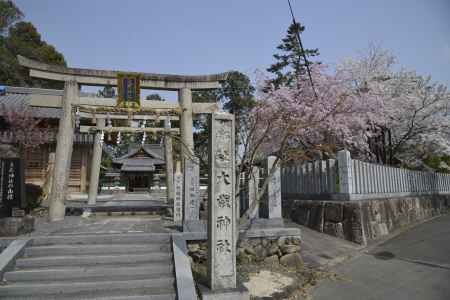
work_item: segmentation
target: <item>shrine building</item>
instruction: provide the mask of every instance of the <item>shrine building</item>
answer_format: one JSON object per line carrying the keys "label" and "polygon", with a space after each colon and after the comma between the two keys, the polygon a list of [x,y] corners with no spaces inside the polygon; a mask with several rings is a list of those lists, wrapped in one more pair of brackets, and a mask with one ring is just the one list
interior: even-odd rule
{"label": "shrine building", "polygon": [[146,192],[156,188],[159,189],[160,183],[165,182],[165,169],[164,146],[157,144],[147,144],[141,145],[130,147],[128,153],[123,156],[113,160],[114,168],[119,171],[121,182],[125,183],[127,193],[128,192]]}

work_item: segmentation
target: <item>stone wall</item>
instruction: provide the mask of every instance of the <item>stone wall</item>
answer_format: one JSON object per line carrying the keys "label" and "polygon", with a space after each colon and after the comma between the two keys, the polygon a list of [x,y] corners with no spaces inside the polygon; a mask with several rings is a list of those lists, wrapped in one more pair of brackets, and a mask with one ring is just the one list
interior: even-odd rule
{"label": "stone wall", "polygon": [[0,237],[7,237],[16,236],[32,232],[34,229],[34,223],[35,219],[31,216],[26,216],[24,217],[14,217],[0,218]]}
{"label": "stone wall", "polygon": [[281,264],[287,267],[297,267],[303,263],[300,254],[300,238],[296,237],[281,237],[277,238],[258,238],[244,239],[239,241],[237,255],[238,263],[243,264],[262,262],[270,264]]}
{"label": "stone wall", "polygon": [[[277,264],[281,264],[287,267],[298,267],[303,264],[303,263],[300,253],[301,246],[299,237],[280,237],[278,238],[252,238],[242,239],[238,242],[237,251],[237,260],[238,264],[260,263]],[[207,243],[203,241],[188,241],[188,253],[195,264],[207,264]]]}
{"label": "stone wall", "polygon": [[447,212],[450,206],[450,196],[438,195],[427,195],[425,196],[385,199],[378,199],[358,201],[333,201],[299,200],[289,202],[284,208],[284,215],[291,218],[295,222],[324,233],[364,245],[380,238],[396,230],[411,224],[422,221]]}

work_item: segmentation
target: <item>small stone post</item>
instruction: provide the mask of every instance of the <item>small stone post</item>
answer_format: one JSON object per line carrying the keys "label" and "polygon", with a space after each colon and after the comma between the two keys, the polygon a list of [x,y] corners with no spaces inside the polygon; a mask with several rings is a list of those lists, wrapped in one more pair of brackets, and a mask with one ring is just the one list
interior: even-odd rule
{"label": "small stone post", "polygon": [[[268,186],[268,201],[269,219],[282,219],[282,214],[281,191],[281,173],[279,164],[275,167],[275,171],[269,181]],[[267,159],[267,171],[269,176],[272,167],[276,160],[276,156],[269,156]]]}
{"label": "small stone post", "polygon": [[[167,195],[166,202],[172,202],[174,199],[174,184],[173,161],[172,138],[168,135],[171,133],[167,130],[164,138],[165,154],[166,184],[166,193]],[[164,125],[166,130],[171,128],[170,118],[165,118]]]}
{"label": "small stone post", "polygon": [[[257,196],[259,192],[259,168],[255,166],[253,166],[251,172],[250,177],[248,182],[249,206],[250,210],[251,208],[250,215],[250,219],[254,219],[259,217],[259,203],[257,199]],[[252,209],[253,205],[255,207]]]}
{"label": "small stone post", "polygon": [[180,226],[181,226],[182,222],[183,215],[182,212],[183,207],[182,203],[183,197],[183,175],[181,172],[181,162],[177,160],[176,165],[176,171],[174,177],[174,192],[173,213],[173,220],[175,225]]}
{"label": "small stone post", "polygon": [[153,174],[152,187],[154,190],[159,191],[160,189],[160,175],[158,174]]}
{"label": "small stone post", "polygon": [[63,220],[65,216],[65,200],[70,169],[73,143],[74,132],[72,110],[72,103],[78,103],[79,91],[78,83],[73,80],[65,82],[64,94],[62,98],[62,104],[63,114],[59,122],[55,160],[55,165],[54,169],[53,182],[50,195],[49,220],[53,222],[56,221]]}
{"label": "small stone post", "polygon": [[[98,193],[99,178],[100,174],[100,170],[102,155],[102,149],[103,145],[102,136],[102,131],[98,130],[95,135],[92,160],[91,161],[91,169],[89,185],[88,205],[95,205]],[[105,128],[105,118],[96,118],[96,126],[99,128]]]}
{"label": "small stone post", "polygon": [[338,165],[339,180],[340,194],[352,194],[354,190],[353,187],[353,174],[352,161],[351,156],[349,151],[344,149],[345,150],[338,151],[337,155]]}
{"label": "small stone post", "polygon": [[234,116],[227,113],[213,113],[210,118],[209,147],[209,172],[208,239],[208,278],[210,290],[227,289],[236,288],[236,212],[235,189],[234,126]]}
{"label": "small stone post", "polygon": [[183,193],[184,201],[184,211],[183,226],[184,231],[197,231],[193,227],[199,224],[200,197],[199,182],[200,181],[199,174],[199,160],[196,158],[184,158],[184,183]]}

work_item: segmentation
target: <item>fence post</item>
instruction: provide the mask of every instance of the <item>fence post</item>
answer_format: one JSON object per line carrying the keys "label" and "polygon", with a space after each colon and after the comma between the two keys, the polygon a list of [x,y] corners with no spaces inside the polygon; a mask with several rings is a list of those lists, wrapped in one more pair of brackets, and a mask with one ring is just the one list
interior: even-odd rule
{"label": "fence post", "polygon": [[[274,219],[282,218],[281,195],[281,183],[280,168],[279,163],[275,167],[275,171],[269,180],[268,187],[268,199],[269,219]],[[270,171],[276,160],[276,156],[269,156],[267,159],[267,175],[270,176]]]}
{"label": "fence post", "polygon": [[337,153],[338,164],[339,176],[339,181],[340,193],[347,194],[352,194],[354,190],[353,187],[353,179],[352,181],[353,174],[352,161],[350,153],[348,150],[342,150]]}
{"label": "fence post", "polygon": [[259,192],[259,167],[254,166],[251,170],[250,177],[248,181],[248,186],[249,204],[248,204],[250,209],[254,206],[253,210],[250,211],[250,219],[259,218],[259,201],[257,198],[257,196]]}

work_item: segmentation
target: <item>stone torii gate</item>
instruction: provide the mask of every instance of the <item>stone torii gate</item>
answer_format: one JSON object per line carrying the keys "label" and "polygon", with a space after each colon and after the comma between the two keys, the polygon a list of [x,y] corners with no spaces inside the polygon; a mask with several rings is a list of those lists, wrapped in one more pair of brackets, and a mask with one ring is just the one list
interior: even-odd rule
{"label": "stone torii gate", "polygon": [[[94,111],[84,113],[84,117],[96,118],[96,128],[85,128],[84,130],[97,130],[96,140],[100,138],[98,132],[105,129],[106,112],[117,105],[117,98],[107,98],[81,97],[79,91],[81,85],[100,86],[118,86],[117,77],[119,71],[72,68],[47,64],[35,61],[18,55],[19,65],[29,68],[31,77],[64,82],[64,96],[52,95],[31,95],[30,106],[53,107],[63,108],[63,115],[59,122],[53,182],[52,189],[50,193],[50,208],[49,217],[52,222],[64,219],[65,213],[65,200],[71,160],[74,131],[74,107],[85,107]],[[220,81],[226,80],[228,73],[194,76],[147,73],[140,73],[140,87],[144,89],[178,91],[178,104],[146,100],[141,102],[141,108],[132,118],[148,120],[152,118],[157,118],[161,115],[174,118],[174,115],[179,115],[183,158],[192,157],[194,148],[193,135],[193,114],[211,114],[218,111],[219,107],[217,103],[192,103],[192,90],[216,89],[220,87]],[[95,200],[97,193],[101,153],[101,148],[94,143],[94,159],[92,160],[89,198]],[[173,198],[173,164],[166,164],[168,177],[168,198]],[[158,128],[136,129],[135,132],[150,131],[154,132],[163,131],[173,131],[166,123],[165,128]],[[118,115],[114,118],[127,119],[125,111],[123,115]],[[126,131],[125,128],[115,128],[108,131]]]}

